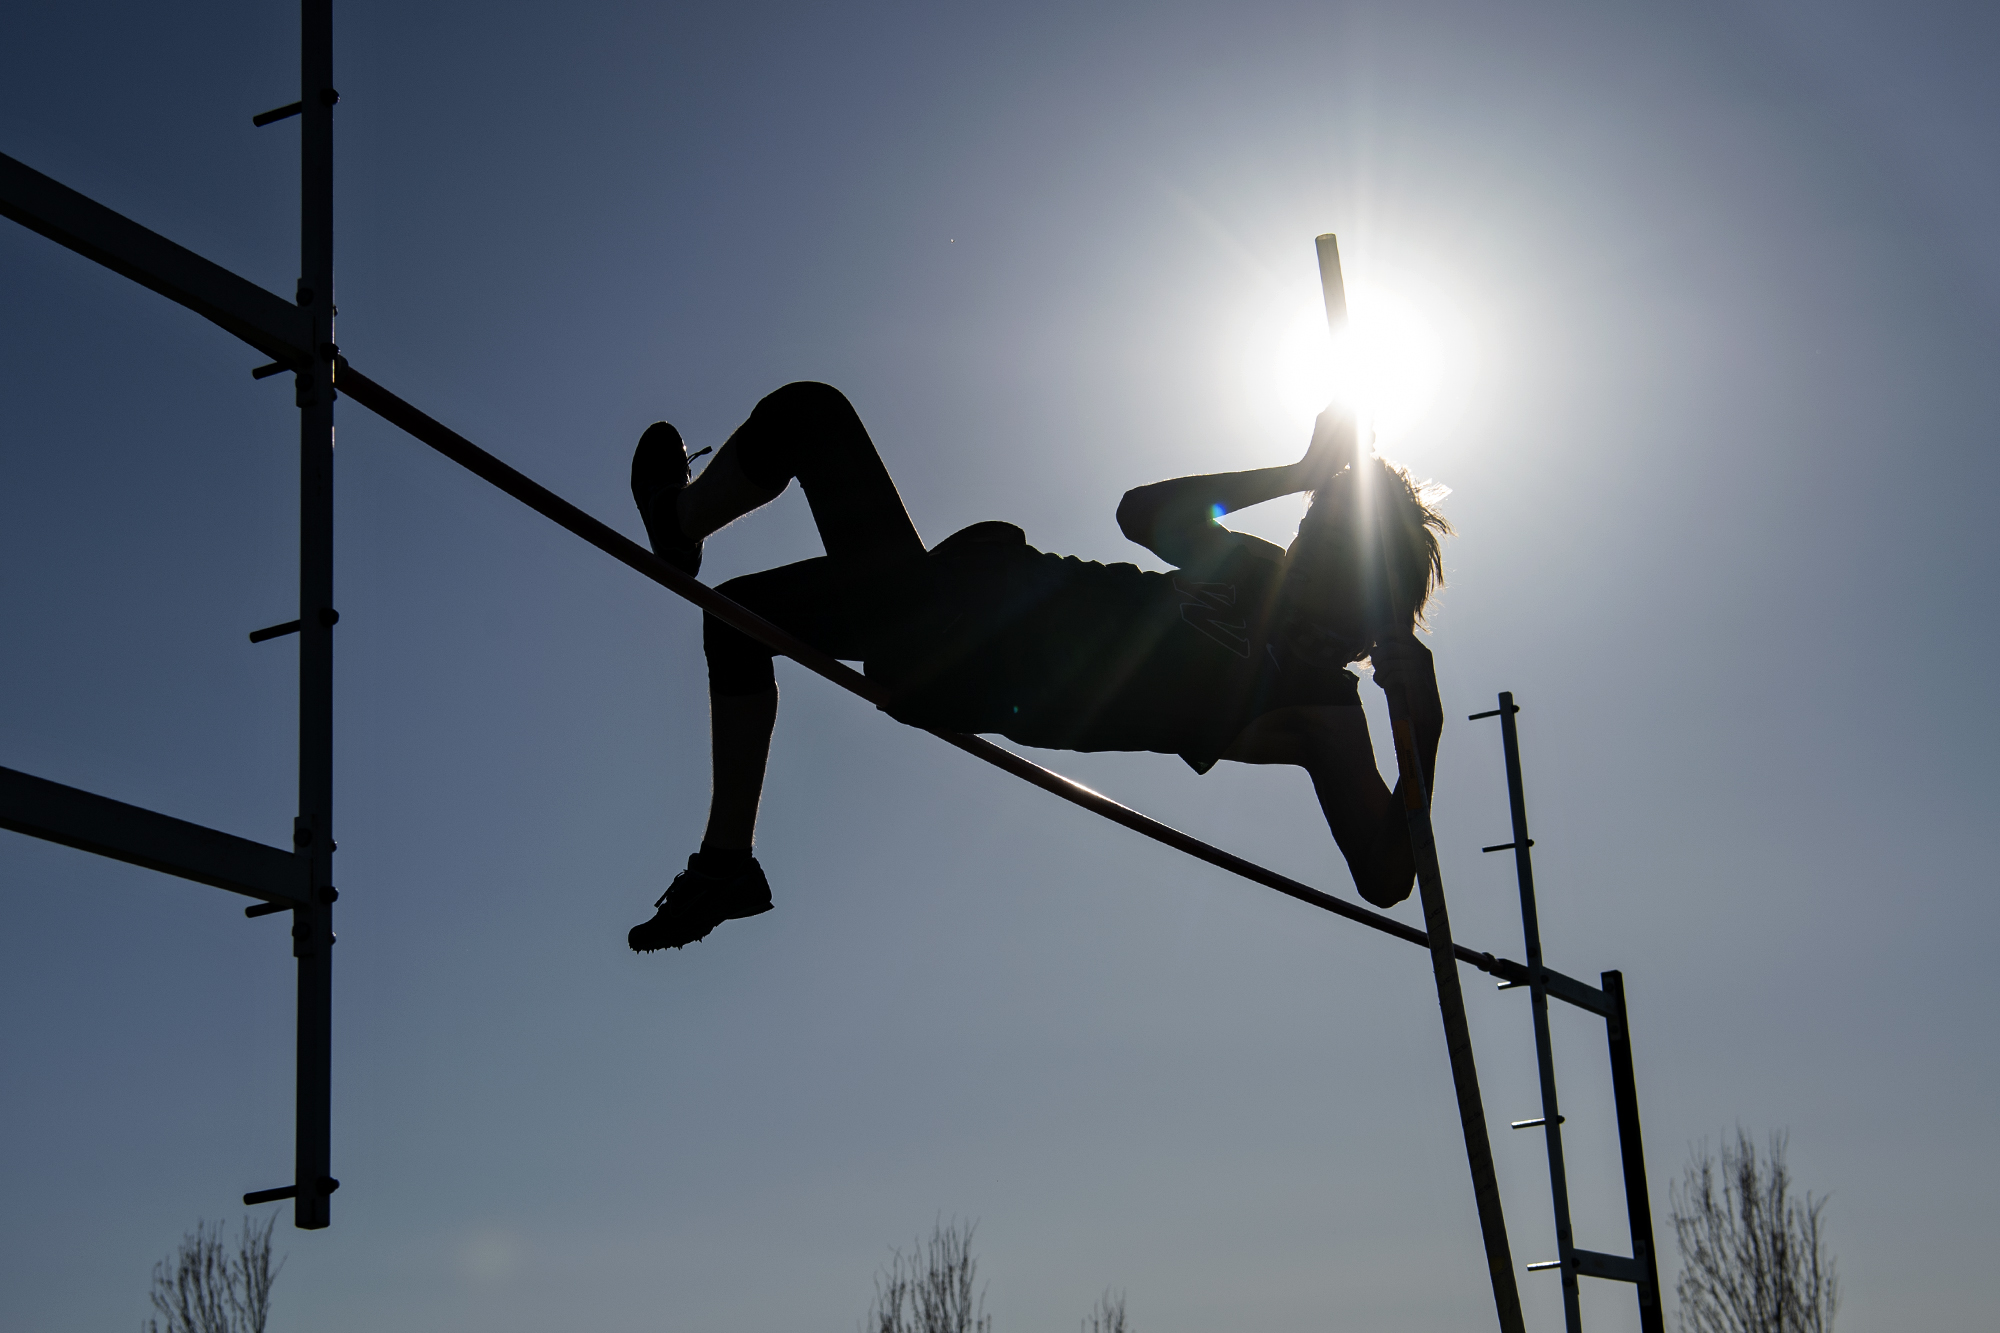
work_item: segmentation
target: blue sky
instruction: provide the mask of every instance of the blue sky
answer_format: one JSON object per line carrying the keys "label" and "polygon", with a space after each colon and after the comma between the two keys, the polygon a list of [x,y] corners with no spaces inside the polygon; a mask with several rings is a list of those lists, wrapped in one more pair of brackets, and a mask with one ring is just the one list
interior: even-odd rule
{"label": "blue sky", "polygon": [[[1549,959],[1574,975],[1626,971],[1665,1266],[1667,1185],[1695,1142],[1788,1127],[1797,1180],[1826,1193],[1850,1327],[1988,1328],[1994,1104],[1991,617],[1995,324],[1994,19],[1973,5],[658,6],[344,3],[337,12],[339,341],[357,367],[630,534],[629,445],[656,418],[715,444],[769,388],[802,377],[838,383],[862,410],[927,540],[997,516],[1047,550],[1155,566],[1110,520],[1122,490],[1160,477],[1296,458],[1312,416],[1269,370],[1316,304],[1312,236],[1339,232],[1354,287],[1402,297],[1447,345],[1429,412],[1384,447],[1452,489],[1448,587],[1433,637],[1449,717],[1519,695]],[[289,1232],[274,1330],[852,1328],[880,1263],[940,1215],[976,1218],[997,1330],[1066,1329],[1110,1286],[1144,1331],[1482,1328],[1490,1309],[1425,957],[1135,839],[789,671],[760,848],[780,909],[673,957],[633,958],[622,941],[698,837],[707,784],[698,620],[687,608],[347,403],[339,453],[335,1227]],[[295,614],[295,417],[283,379],[250,381],[257,354],[165,302],[13,225],[0,229],[0,763],[275,843],[293,813],[293,646],[242,635]],[[245,922],[232,896],[4,834],[2,1304],[10,1328],[93,1330],[143,1318],[147,1273],[186,1228],[289,1174],[291,967],[282,918]],[[70,4],[17,15],[0,58],[0,148],[282,294],[296,277],[296,128],[248,119],[296,97],[295,17],[287,6]],[[1352,893],[1302,777],[1139,755],[1052,756],[1056,767],[1204,837],[1333,891]],[[1435,811],[1458,936],[1519,957],[1510,869],[1476,850],[1507,832],[1493,724],[1451,722]],[[1536,1110],[1526,1003],[1466,980],[1517,1259],[1553,1255],[1540,1144],[1503,1126]],[[1580,1242],[1624,1248],[1601,1028],[1564,1012],[1556,1020]],[[817,553],[796,494],[710,543],[710,580]],[[1637,1328],[1627,1289],[1588,1285],[1591,1327]],[[1532,1326],[1558,1326],[1555,1279],[1523,1275]],[[1297,506],[1243,517],[1282,540]]]}

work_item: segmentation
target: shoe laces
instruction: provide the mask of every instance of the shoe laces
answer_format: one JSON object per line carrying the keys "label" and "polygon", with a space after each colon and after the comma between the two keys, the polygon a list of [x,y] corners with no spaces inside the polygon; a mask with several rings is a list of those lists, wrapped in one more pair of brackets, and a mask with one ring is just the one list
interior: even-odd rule
{"label": "shoe laces", "polygon": [[731,876],[717,875],[701,871],[690,865],[678,874],[654,904],[656,909],[664,906],[684,880],[691,877],[698,880],[705,880],[715,883],[722,883],[728,880]]}

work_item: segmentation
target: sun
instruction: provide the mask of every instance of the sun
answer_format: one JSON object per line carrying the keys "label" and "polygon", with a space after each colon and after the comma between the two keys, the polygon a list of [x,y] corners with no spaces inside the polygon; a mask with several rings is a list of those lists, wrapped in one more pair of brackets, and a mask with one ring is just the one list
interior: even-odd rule
{"label": "sun", "polygon": [[1442,300],[1412,296],[1412,288],[1354,273],[1348,280],[1349,326],[1339,339],[1329,334],[1317,289],[1270,310],[1246,357],[1250,393],[1290,421],[1309,419],[1330,402],[1350,409],[1384,448],[1409,436],[1433,416],[1465,370],[1461,339],[1453,336],[1457,321]]}

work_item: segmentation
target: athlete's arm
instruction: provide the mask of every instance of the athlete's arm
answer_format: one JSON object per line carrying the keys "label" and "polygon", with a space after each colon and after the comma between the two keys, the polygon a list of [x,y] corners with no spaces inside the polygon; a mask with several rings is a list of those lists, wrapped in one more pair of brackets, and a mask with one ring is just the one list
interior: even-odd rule
{"label": "athlete's arm", "polygon": [[1225,554],[1230,546],[1253,545],[1254,553],[1270,559],[1282,556],[1280,548],[1245,535],[1232,533],[1217,521],[1222,515],[1286,495],[1316,488],[1341,469],[1353,457],[1353,423],[1328,411],[1320,416],[1310,448],[1301,462],[1278,467],[1171,479],[1126,492],[1116,513],[1120,529],[1126,536],[1175,566],[1184,567]]}
{"label": "athlete's arm", "polygon": [[[1311,706],[1280,709],[1255,718],[1220,757],[1246,763],[1298,765],[1308,772],[1324,816],[1362,897],[1379,908],[1393,905],[1410,895],[1416,875],[1402,799],[1403,780],[1391,791],[1378,770],[1363,709],[1352,706]],[[1412,636],[1404,633],[1377,644],[1374,659],[1378,684],[1403,687],[1428,790],[1442,730],[1442,713],[1429,651]]]}
{"label": "athlete's arm", "polygon": [[[1387,694],[1400,688],[1408,710],[1418,754],[1423,766],[1424,785],[1427,795],[1432,789],[1436,758],[1443,727],[1443,714],[1431,652],[1412,632],[1406,631],[1382,636],[1370,651],[1375,681]],[[1399,780],[1397,799],[1400,807],[1401,787]]]}
{"label": "athlete's arm", "polygon": [[1357,889],[1368,902],[1386,907],[1407,897],[1415,874],[1401,807],[1378,771],[1365,717],[1361,707],[1336,705],[1282,708],[1256,718],[1221,757],[1251,764],[1292,764],[1306,769],[1327,824],[1347,863]]}

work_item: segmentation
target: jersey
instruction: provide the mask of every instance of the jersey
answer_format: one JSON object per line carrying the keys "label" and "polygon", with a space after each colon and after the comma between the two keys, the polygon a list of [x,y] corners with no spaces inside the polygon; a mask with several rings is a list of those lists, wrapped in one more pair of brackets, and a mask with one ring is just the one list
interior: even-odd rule
{"label": "jersey", "polygon": [[1283,566],[1235,547],[1205,566],[1157,572],[1040,552],[1011,524],[981,524],[941,544],[927,559],[918,613],[864,667],[897,692],[886,710],[901,721],[933,729],[996,733],[1028,746],[1074,750],[1129,750],[1174,753],[1204,774],[1252,719],[1276,708],[1298,705],[1360,706],[1345,647],[1279,607]]}

